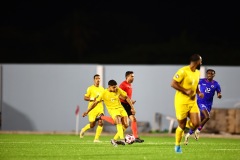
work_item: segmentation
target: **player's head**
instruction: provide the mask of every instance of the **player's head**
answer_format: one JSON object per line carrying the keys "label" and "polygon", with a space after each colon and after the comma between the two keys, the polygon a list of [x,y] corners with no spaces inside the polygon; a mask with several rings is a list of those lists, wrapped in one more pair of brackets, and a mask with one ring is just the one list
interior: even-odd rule
{"label": "player's head", "polygon": [[108,83],[108,90],[111,92],[116,92],[117,88],[117,82],[114,80],[110,80]]}
{"label": "player's head", "polygon": [[132,83],[134,79],[134,72],[132,71],[127,71],[125,74],[126,81],[129,83]]}
{"label": "player's head", "polygon": [[197,66],[196,67],[199,71],[202,64],[202,57],[198,54],[193,54],[190,58],[190,63],[192,63]]}
{"label": "player's head", "polygon": [[215,70],[211,69],[207,69],[206,73],[206,77],[209,81],[213,80],[213,79],[215,75]]}
{"label": "player's head", "polygon": [[94,84],[95,86],[99,86],[100,82],[100,75],[96,74],[95,74],[93,78],[94,80]]}

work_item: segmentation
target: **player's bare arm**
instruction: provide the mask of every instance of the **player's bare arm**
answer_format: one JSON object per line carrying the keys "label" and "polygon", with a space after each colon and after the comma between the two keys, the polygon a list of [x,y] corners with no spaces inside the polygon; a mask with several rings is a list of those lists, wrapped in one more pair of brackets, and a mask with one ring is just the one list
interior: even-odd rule
{"label": "player's bare arm", "polygon": [[201,92],[200,91],[199,87],[197,86],[196,92],[199,96],[200,98],[204,98],[204,94]]}
{"label": "player's bare arm", "polygon": [[84,112],[82,116],[84,117],[87,116],[90,111],[94,108],[95,108],[95,106],[101,101],[97,101],[93,102],[91,106],[90,106],[86,112]]}
{"label": "player's bare arm", "polygon": [[94,102],[96,99],[97,98],[99,97],[97,96],[93,98],[94,97],[90,97],[84,96],[84,100],[87,101]]}
{"label": "player's bare arm", "polygon": [[[121,96],[120,94],[119,98],[123,100],[126,100],[126,98]],[[136,102],[136,100],[133,100],[131,99],[132,104],[135,104]]]}
{"label": "player's bare arm", "polygon": [[217,92],[217,96],[220,100],[222,97],[221,92],[219,92],[218,94]]}
{"label": "player's bare arm", "polygon": [[133,105],[134,104],[136,103],[136,100],[131,100]]}
{"label": "player's bare arm", "polygon": [[120,95],[119,94],[119,98],[122,100],[125,100],[126,98]]}
{"label": "player's bare arm", "polygon": [[136,114],[136,112],[131,99],[127,96],[126,95],[126,100],[129,104],[131,107],[131,111],[134,116]]}
{"label": "player's bare arm", "polygon": [[175,89],[180,91],[185,94],[189,96],[193,96],[192,93],[193,95],[194,91],[190,89],[186,89],[181,86],[179,82],[178,82],[173,79],[171,83],[171,87],[173,87]]}

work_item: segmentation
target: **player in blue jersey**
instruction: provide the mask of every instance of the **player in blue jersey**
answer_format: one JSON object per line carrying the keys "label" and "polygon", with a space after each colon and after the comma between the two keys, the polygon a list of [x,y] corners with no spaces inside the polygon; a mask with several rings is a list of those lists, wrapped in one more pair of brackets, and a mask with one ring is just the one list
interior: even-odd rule
{"label": "player in blue jersey", "polygon": [[222,97],[221,92],[221,88],[219,83],[213,79],[215,75],[215,71],[212,69],[208,69],[206,72],[207,75],[206,78],[204,78],[200,79],[199,84],[199,86],[200,92],[204,93],[204,98],[200,98],[197,94],[197,103],[200,111],[201,117],[201,121],[200,125],[195,131],[190,129],[189,131],[190,132],[186,134],[184,144],[188,144],[188,139],[190,135],[194,133],[194,137],[197,141],[199,138],[199,134],[203,127],[210,118],[210,112],[212,108],[213,100],[213,98],[215,94],[216,91],[217,95],[217,96],[220,100]]}

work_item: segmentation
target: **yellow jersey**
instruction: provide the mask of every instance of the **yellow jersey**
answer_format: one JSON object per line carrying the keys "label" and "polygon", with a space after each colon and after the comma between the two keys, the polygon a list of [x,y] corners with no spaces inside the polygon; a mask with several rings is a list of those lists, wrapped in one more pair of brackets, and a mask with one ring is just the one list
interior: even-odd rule
{"label": "yellow jersey", "polygon": [[[103,94],[104,88],[100,86],[98,87],[97,87],[93,85],[89,87],[88,86],[85,96],[87,97],[94,98],[98,96],[101,96],[102,92]],[[103,103],[101,102],[102,103],[98,103],[97,105],[94,109],[104,110],[103,109]],[[88,107],[89,108],[92,104],[94,102],[89,102]]]}
{"label": "yellow jersey", "polygon": [[[199,82],[200,76],[200,71],[196,69],[194,73],[190,68],[190,66],[185,66],[181,68],[180,68],[175,74],[173,78],[175,81],[180,82],[180,84],[183,88],[188,89],[190,89],[194,91],[193,95],[197,94],[196,93],[196,90]],[[184,94],[180,91],[176,90],[175,99],[175,103],[180,104],[186,104],[193,103],[196,101],[194,100],[193,100],[188,96]]]}
{"label": "yellow jersey", "polygon": [[105,89],[101,96],[98,98],[101,100],[103,100],[107,109],[112,109],[124,107],[121,105],[120,98],[118,97],[123,96],[123,97],[127,96],[127,93],[120,88],[118,88],[116,92],[111,92],[107,90],[109,89]]}

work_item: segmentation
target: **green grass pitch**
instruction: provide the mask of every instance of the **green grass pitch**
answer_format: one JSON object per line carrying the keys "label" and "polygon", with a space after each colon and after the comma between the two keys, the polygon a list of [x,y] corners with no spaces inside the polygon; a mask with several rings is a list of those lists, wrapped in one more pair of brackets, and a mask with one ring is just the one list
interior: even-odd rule
{"label": "green grass pitch", "polygon": [[192,137],[187,146],[182,145],[183,154],[178,154],[174,152],[174,143],[175,139],[174,136],[161,135],[147,136],[141,136],[145,140],[144,144],[136,143],[129,145],[114,147],[110,144],[110,140],[114,135],[105,135],[101,136],[102,143],[93,143],[93,135],[87,135],[82,139],[75,135],[39,134],[0,134],[0,160],[160,160],[198,160],[202,159],[209,160],[240,160],[240,139],[232,138],[214,138],[200,137],[199,141],[195,141]]}

